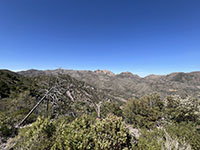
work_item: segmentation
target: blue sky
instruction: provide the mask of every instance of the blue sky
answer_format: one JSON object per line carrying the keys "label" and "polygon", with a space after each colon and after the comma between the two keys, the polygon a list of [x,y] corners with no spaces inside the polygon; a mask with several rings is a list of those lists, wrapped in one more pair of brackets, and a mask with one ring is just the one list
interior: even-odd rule
{"label": "blue sky", "polygon": [[87,70],[106,69],[118,73],[123,71],[127,71],[144,76],[150,74],[164,74],[181,71],[185,72],[200,71],[200,0],[101,0],[0,0],[0,69],[21,70],[34,68],[37,69],[54,69],[58,68]]}

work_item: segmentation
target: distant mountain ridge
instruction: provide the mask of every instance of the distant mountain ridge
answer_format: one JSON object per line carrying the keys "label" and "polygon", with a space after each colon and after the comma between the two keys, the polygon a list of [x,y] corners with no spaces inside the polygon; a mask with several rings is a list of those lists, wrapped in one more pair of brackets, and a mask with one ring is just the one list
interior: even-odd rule
{"label": "distant mountain ridge", "polygon": [[30,70],[18,72],[18,73],[25,76],[49,75],[67,74],[73,77],[78,80],[83,81],[95,87],[103,90],[113,95],[127,99],[133,97],[138,97],[155,92],[159,93],[163,97],[176,94],[182,97],[191,96],[200,96],[200,71],[188,73],[179,72],[173,73],[166,75],[150,75],[143,78],[130,72],[123,72],[119,74],[115,74],[110,71],[106,70],[98,70],[94,71],[84,70],[68,70],[64,69],[48,70],[43,71],[39,70],[35,70]]}

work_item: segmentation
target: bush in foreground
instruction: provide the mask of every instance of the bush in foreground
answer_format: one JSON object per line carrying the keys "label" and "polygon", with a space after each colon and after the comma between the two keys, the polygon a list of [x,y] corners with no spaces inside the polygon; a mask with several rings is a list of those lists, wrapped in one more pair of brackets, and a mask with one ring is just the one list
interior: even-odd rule
{"label": "bush in foreground", "polygon": [[54,150],[78,150],[76,149],[85,150],[92,150],[90,149],[99,150],[110,150],[110,149],[114,150],[131,149],[132,146],[131,141],[131,136],[126,128],[122,118],[111,114],[109,114],[105,119],[101,120],[92,118],[86,115],[75,119],[75,120],[70,123],[63,118],[52,123],[51,124],[49,119],[44,119],[38,118],[37,121],[30,126],[24,128],[19,131],[19,135],[15,138],[16,142],[14,149],[35,150],[40,149],[45,150],[49,149]]}

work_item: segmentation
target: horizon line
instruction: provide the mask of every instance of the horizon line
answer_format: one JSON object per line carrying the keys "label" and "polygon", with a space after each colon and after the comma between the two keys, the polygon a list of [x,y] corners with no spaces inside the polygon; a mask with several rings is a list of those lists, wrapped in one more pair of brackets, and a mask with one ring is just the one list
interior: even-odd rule
{"label": "horizon line", "polygon": [[[115,76],[116,75],[123,73],[128,72],[134,75],[136,75],[142,78],[144,78],[152,75],[159,76],[164,76],[175,73],[189,73],[200,72],[199,70],[187,71],[179,71],[171,72],[164,74],[151,73],[137,72],[133,73],[132,71],[125,71],[117,72],[107,69],[90,69],[92,70],[88,69],[69,69],[58,67],[60,68],[44,69],[33,68],[25,69],[13,69],[5,68],[6,71],[7,70],[9,70],[17,73],[18,72],[32,70],[44,71],[53,70],[66,70],[81,71],[91,71],[93,72],[99,70],[104,70],[112,72]],[[4,69],[1,69],[0,70],[5,70]],[[144,75],[141,75],[142,74]]]}

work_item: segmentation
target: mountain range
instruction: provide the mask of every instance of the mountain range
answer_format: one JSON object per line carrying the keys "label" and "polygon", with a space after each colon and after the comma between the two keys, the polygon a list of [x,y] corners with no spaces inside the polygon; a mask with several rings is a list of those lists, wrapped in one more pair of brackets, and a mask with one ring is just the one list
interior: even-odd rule
{"label": "mountain range", "polygon": [[123,101],[133,97],[141,97],[148,94],[153,93],[157,93],[164,97],[170,95],[178,95],[182,97],[192,96],[199,97],[200,95],[200,73],[199,71],[187,73],[181,72],[177,72],[166,75],[150,75],[145,77],[141,77],[137,75],[130,72],[123,72],[119,74],[114,74],[113,72],[106,70],[98,70],[94,71],[84,70],[68,70],[64,69],[48,70],[39,70],[31,69],[31,70],[16,72],[19,74],[25,76],[31,77],[43,75],[50,75],[67,74],[76,79],[80,81],[83,81],[93,86],[98,89],[100,89],[109,94]]}

